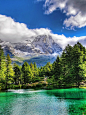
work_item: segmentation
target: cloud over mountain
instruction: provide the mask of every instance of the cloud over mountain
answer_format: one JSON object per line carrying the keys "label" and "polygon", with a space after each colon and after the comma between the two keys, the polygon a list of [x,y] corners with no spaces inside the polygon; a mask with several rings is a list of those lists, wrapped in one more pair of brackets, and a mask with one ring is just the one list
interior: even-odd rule
{"label": "cloud over mountain", "polygon": [[7,40],[13,42],[17,42],[24,41],[24,40],[29,38],[33,36],[43,35],[46,34],[50,33],[50,30],[46,28],[47,29],[42,28],[38,29],[28,29],[26,25],[27,24],[16,22],[10,17],[8,17],[4,15],[0,15],[0,38],[4,40]]}
{"label": "cloud over mountain", "polygon": [[20,42],[24,42],[25,40],[29,40],[33,41],[35,37],[39,36],[40,35],[48,35],[52,36],[52,37],[56,43],[57,43],[64,49],[67,44],[73,45],[74,44],[78,41],[80,41],[85,47],[86,36],[76,37],[71,37],[73,38],[68,37],[68,38],[63,35],[53,34],[52,31],[47,28],[33,29],[28,29],[26,25],[27,24],[16,22],[10,17],[8,17],[4,15],[0,15],[0,39],[2,39],[4,41],[9,41],[15,43]]}
{"label": "cloud over mountain", "polygon": [[[79,28],[86,26],[86,0],[45,0],[44,9],[45,7],[45,14],[49,14],[58,9],[59,8],[62,12],[66,14],[67,18],[68,19],[65,19],[63,24],[68,28],[73,29],[76,27]],[[38,1],[40,0],[36,0]]]}

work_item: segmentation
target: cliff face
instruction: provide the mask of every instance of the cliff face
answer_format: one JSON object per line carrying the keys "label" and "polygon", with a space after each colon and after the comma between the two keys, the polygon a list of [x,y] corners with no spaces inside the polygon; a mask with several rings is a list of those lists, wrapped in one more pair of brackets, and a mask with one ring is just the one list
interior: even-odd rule
{"label": "cliff face", "polygon": [[[38,61],[39,59],[41,64],[42,62],[46,64],[49,60],[51,62],[55,60],[55,55],[52,54],[60,54],[61,51],[62,53],[62,48],[55,42],[51,36],[43,35],[42,35],[40,36],[35,37],[33,41],[28,40],[24,40],[26,41],[22,43],[23,42],[16,43],[12,43],[0,40],[0,44],[2,47],[4,51],[4,52],[6,56],[9,52],[9,54],[13,61],[17,59],[14,59],[14,57],[22,58],[23,61],[20,63],[23,63],[24,61],[28,61],[28,63],[32,61],[33,62],[38,62],[36,63],[40,62]],[[19,61],[21,60],[16,60]]]}
{"label": "cliff face", "polygon": [[30,40],[26,40],[23,44],[22,42],[18,43],[13,43],[7,42],[0,40],[0,44],[4,50],[5,54],[9,53],[15,56],[19,56],[17,57],[21,56],[19,57],[23,56],[36,53],[37,54],[44,54],[48,55],[46,54],[60,53],[62,50],[62,48],[56,43],[55,42],[51,36],[43,35],[42,36],[38,36],[35,38],[34,39],[32,42]]}
{"label": "cliff face", "polygon": [[62,48],[56,43],[55,42],[52,38],[53,37],[45,35],[43,36],[39,36],[34,39],[32,43],[33,46],[40,49],[41,52],[47,54],[59,53],[61,50],[62,52]]}

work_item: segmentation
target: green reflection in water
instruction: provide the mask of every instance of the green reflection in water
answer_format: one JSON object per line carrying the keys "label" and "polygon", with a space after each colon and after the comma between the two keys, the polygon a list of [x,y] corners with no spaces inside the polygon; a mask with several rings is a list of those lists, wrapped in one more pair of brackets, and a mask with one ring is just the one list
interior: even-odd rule
{"label": "green reflection in water", "polygon": [[76,89],[67,89],[49,90],[37,90],[31,91],[33,90],[11,90],[11,92],[4,92],[0,93],[0,115],[86,115],[86,89],[80,89],[74,88]]}

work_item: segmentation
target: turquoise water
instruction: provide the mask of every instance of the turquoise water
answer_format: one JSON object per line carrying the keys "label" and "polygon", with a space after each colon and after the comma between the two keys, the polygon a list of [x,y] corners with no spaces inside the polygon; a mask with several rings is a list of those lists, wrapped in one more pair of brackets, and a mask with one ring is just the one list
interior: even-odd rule
{"label": "turquoise water", "polygon": [[86,89],[67,89],[49,90],[24,90],[20,89],[22,90],[10,90],[7,92],[1,92],[0,95],[0,115],[86,115]]}

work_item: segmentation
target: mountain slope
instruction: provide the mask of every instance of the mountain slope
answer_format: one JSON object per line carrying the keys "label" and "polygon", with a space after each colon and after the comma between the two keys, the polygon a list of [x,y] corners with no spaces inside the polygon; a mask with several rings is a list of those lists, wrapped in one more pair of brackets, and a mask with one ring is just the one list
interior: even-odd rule
{"label": "mountain slope", "polygon": [[[35,37],[33,41],[31,42],[30,40],[26,40],[22,43],[23,42],[16,43],[12,43],[0,40],[0,44],[2,47],[4,51],[4,52],[6,56],[9,52],[10,57],[11,57],[13,62],[17,62],[17,63],[21,64],[25,61],[28,61],[28,63],[32,62],[36,62],[38,66],[40,65],[42,66],[46,64],[46,63],[50,61],[51,62],[52,62],[57,58],[52,54],[60,54],[61,51],[62,53],[62,48],[55,42],[51,36],[43,35],[41,36],[39,36]],[[38,63],[40,62],[41,64]]]}
{"label": "mountain slope", "polygon": [[42,53],[49,54],[58,53],[63,50],[62,49],[57,43],[55,43],[51,36],[43,35],[45,36],[41,35],[43,36],[38,36],[33,40],[32,44],[34,47],[39,48]]}

